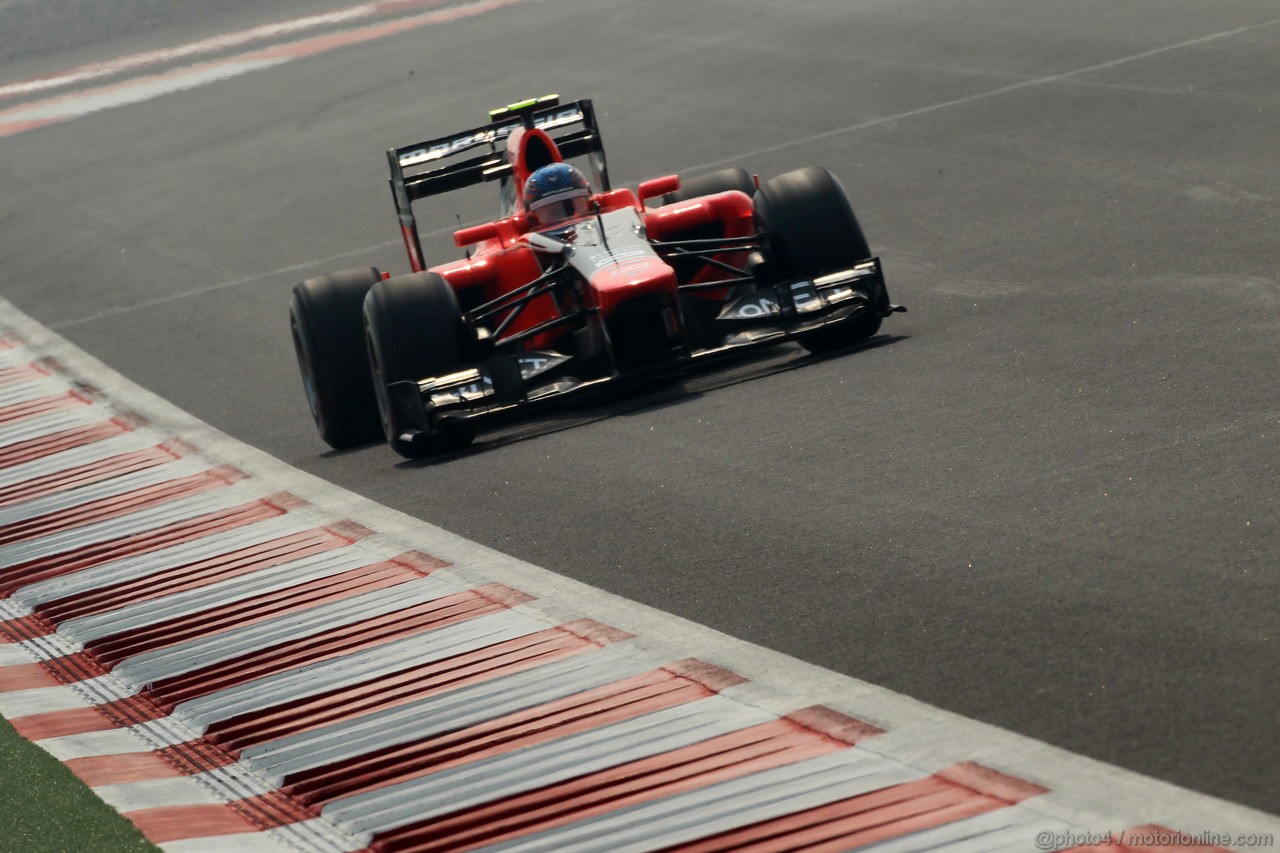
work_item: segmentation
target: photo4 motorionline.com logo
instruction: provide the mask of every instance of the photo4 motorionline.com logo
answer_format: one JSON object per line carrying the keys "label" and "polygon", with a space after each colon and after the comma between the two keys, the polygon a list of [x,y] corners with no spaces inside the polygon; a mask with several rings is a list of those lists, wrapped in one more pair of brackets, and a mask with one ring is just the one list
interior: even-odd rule
{"label": "photo4 motorionline.com logo", "polygon": [[1207,831],[1193,833],[1181,832],[1159,828],[1144,828],[1136,830],[1110,831],[1100,833],[1044,830],[1036,836],[1036,846],[1038,850],[1052,851],[1091,846],[1193,848],[1199,847],[1270,848],[1275,846],[1275,835],[1263,833],[1241,834]]}

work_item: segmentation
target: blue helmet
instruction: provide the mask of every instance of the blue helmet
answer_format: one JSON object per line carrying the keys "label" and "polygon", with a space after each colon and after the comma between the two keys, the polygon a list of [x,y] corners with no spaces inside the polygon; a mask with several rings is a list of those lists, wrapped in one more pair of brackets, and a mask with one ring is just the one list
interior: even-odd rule
{"label": "blue helmet", "polygon": [[551,225],[586,213],[590,192],[587,180],[576,168],[566,163],[555,163],[536,170],[526,181],[522,196],[525,209],[538,224]]}

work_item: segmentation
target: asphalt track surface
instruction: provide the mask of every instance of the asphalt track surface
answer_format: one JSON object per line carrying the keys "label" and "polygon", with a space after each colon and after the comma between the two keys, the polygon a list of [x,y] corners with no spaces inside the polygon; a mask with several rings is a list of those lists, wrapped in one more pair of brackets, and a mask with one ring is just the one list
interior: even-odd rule
{"label": "asphalt track surface", "polygon": [[[0,293],[129,377],[232,435],[335,483],[526,560],[776,650],[1107,762],[1271,812],[1280,810],[1277,673],[1280,669],[1280,322],[1280,169],[1280,9],[1272,2],[929,0],[791,3],[534,0],[0,140]],[[406,269],[385,184],[384,148],[479,123],[489,107],[549,91],[596,100],[616,184],[732,163],[767,177],[817,162],[844,179],[897,300],[912,311],[889,319],[874,346],[818,361],[789,346],[687,381],[503,429],[466,453],[428,463],[404,463],[383,447],[328,453],[310,427],[287,334],[286,295],[296,280],[343,266]],[[269,10],[225,5],[217,14],[53,53],[34,51],[0,66],[0,84],[337,4],[275,3]],[[431,261],[444,258],[448,226],[490,213],[493,200],[466,196],[420,213]]]}

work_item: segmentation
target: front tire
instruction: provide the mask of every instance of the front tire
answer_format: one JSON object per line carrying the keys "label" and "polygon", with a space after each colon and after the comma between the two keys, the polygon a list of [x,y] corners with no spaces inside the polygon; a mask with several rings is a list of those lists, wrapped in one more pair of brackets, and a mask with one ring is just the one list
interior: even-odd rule
{"label": "front tire", "polygon": [[[812,166],[783,174],[763,184],[755,197],[756,228],[765,233],[766,257],[774,279],[779,281],[809,279],[851,267],[873,256],[858,220],[840,182],[824,167]],[[845,320],[797,335],[796,341],[811,352],[821,353],[853,345],[871,337],[878,332],[882,319],[871,306]]]}
{"label": "front tire", "polygon": [[307,402],[321,438],[334,449],[346,449],[376,441],[380,432],[374,389],[365,351],[362,309],[366,293],[382,277],[376,268],[343,271],[307,280],[294,287],[290,300],[290,321],[292,337]]}
{"label": "front tire", "polygon": [[395,382],[449,374],[465,368],[474,357],[475,335],[466,322],[453,289],[444,278],[434,273],[424,272],[390,278],[371,287],[364,302],[364,321],[368,363],[384,436],[394,451],[407,458],[419,458],[443,446],[465,446],[475,435],[461,423],[435,437],[434,441],[407,442],[400,437],[409,429],[425,429],[427,425],[409,423],[393,402],[387,386]]}

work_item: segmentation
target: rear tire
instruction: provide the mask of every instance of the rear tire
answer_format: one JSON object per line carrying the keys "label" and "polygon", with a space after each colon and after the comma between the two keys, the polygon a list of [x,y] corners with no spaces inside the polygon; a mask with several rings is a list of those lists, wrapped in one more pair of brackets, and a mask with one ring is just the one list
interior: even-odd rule
{"label": "rear tire", "polygon": [[376,268],[343,271],[307,280],[294,287],[290,300],[291,333],[308,404],[321,438],[336,450],[376,442],[381,432],[372,380],[365,351],[362,308],[367,291],[382,277]]}
{"label": "rear tire", "polygon": [[699,197],[732,190],[737,190],[754,197],[756,190],[755,181],[749,173],[740,168],[727,168],[681,181],[680,189],[663,196],[662,203],[666,205]]}
{"label": "rear tire", "polygon": [[384,437],[393,450],[407,458],[419,458],[445,446],[463,446],[475,437],[468,424],[459,421],[453,429],[443,430],[433,442],[412,444],[399,438],[406,430],[417,425],[405,423],[392,404],[387,385],[395,382],[449,374],[465,368],[474,358],[475,335],[466,322],[453,289],[443,277],[435,273],[421,272],[392,278],[372,286],[364,302],[364,321],[368,363]]}
{"label": "rear tire", "polygon": [[[826,168],[811,166],[783,174],[763,184],[755,197],[756,227],[765,234],[765,253],[774,278],[779,281],[815,278],[827,273],[849,268],[873,256],[846,194],[838,180]],[[882,318],[870,310],[855,315],[844,321],[797,335],[796,341],[810,351],[820,353],[852,345],[878,333]]]}

